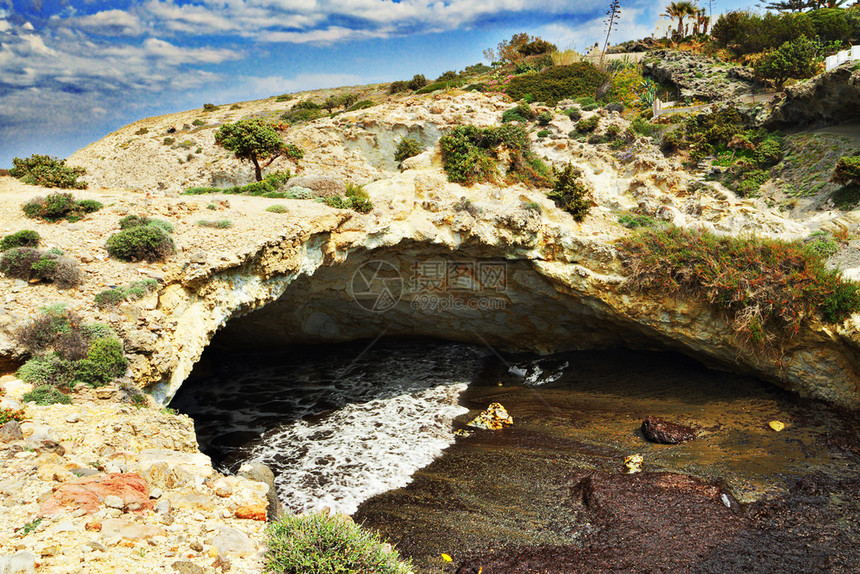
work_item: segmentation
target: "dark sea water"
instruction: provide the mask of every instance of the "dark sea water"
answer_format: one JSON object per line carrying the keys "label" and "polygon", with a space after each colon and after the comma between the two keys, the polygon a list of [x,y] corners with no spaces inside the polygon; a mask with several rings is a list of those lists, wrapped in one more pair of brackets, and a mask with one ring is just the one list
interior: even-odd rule
{"label": "dark sea water", "polygon": [[[816,401],[802,399],[757,379],[711,370],[680,354],[625,350],[573,352],[546,357],[501,354],[481,346],[421,340],[379,340],[253,354],[209,351],[170,405],[194,417],[202,450],[226,473],[248,460],[263,461],[275,470],[280,499],[293,512],[324,508],[347,513],[377,530],[415,560],[420,572],[454,571],[438,557],[443,552],[456,558],[509,545],[568,545],[588,531],[578,527],[570,511],[570,486],[564,478],[584,470],[618,473],[625,456],[639,452],[645,459],[644,470],[685,473],[721,484],[740,504],[781,496],[806,475],[817,472],[839,481],[857,475],[856,418]],[[648,414],[699,428],[699,438],[675,447],[645,442],[638,427]],[[504,405],[515,420],[512,428],[457,437],[453,433],[493,401]],[[767,426],[773,419],[785,423],[786,429],[777,433]]]}

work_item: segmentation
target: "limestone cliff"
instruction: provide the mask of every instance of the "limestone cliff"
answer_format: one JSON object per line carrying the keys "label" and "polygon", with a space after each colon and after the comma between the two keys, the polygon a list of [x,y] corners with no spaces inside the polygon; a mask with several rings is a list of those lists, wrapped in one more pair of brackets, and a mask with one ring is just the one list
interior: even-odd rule
{"label": "limestone cliff", "polygon": [[[119,145],[141,129],[136,123],[77,153],[71,160],[87,167],[94,188],[85,194],[112,200],[111,208],[90,216],[73,230],[86,233],[86,241],[43,223],[38,230],[72,256],[88,254],[90,281],[77,293],[58,292],[50,286],[21,286],[2,278],[3,287],[18,290],[6,303],[7,326],[0,339],[4,355],[17,354],[8,333],[39,303],[59,296],[83,313],[112,323],[123,334],[134,380],[164,403],[176,392],[217,332],[220,344],[254,346],[337,341],[376,336],[421,335],[476,342],[503,348],[544,352],[619,346],[676,349],[726,368],[753,373],[799,393],[853,406],[860,404],[860,324],[856,317],[835,328],[811,323],[787,345],[780,360],[741,347],[723,317],[698,301],[635,293],[626,286],[624,268],[612,243],[629,231],[617,223],[617,212],[633,208],[679,225],[733,234],[756,233],[785,238],[805,237],[809,230],[711,183],[696,180],[672,160],[665,160],[646,137],[634,143],[629,155],[571,140],[565,135],[574,127],[567,117],[556,113],[545,138],[532,137],[536,151],[557,165],[572,162],[581,168],[597,203],[584,223],[577,223],[537,190],[518,185],[503,187],[486,184],[465,187],[447,182],[435,144],[441,133],[458,123],[494,124],[509,105],[499,97],[456,93],[403,100],[289,129],[286,138],[307,151],[298,168],[302,174],[331,176],[364,183],[376,209],[366,216],[304,200],[276,200],[288,209],[283,215],[264,211],[274,200],[233,196],[175,196],[185,186],[212,183],[217,177],[236,182],[251,170],[213,147],[211,130],[193,135],[206,156],[178,164],[175,149],[149,143]],[[105,258],[100,246],[122,213],[139,212],[171,220],[180,252],[163,266],[119,263]],[[138,274],[158,277],[162,283],[158,294],[112,311],[98,311],[92,303],[91,293]],[[423,142],[427,150],[398,169],[391,158],[397,141],[407,133]],[[236,227],[225,231],[204,230],[193,223],[209,208],[232,219]],[[149,131],[163,137],[162,130],[192,118],[188,113],[149,120]],[[27,191],[7,180],[1,197],[8,213]],[[455,270],[457,283],[432,283],[438,269]],[[601,111],[601,130],[612,124],[627,125],[618,115]],[[4,227],[19,225],[9,215]]]}

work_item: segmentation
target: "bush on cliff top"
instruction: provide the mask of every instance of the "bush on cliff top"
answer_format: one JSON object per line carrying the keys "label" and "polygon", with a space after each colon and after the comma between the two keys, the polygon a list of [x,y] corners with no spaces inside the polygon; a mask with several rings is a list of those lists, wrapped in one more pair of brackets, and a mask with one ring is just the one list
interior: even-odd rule
{"label": "bush on cliff top", "polygon": [[153,261],[162,261],[174,252],[174,244],[168,233],[160,228],[147,225],[128,228],[113,235],[107,240],[106,247],[110,255],[118,259],[126,261],[138,261],[142,260]]}
{"label": "bush on cliff top", "polygon": [[86,169],[81,167],[70,167],[65,165],[65,160],[59,159],[45,155],[35,154],[25,159],[14,157],[13,166],[9,174],[27,184],[53,188],[86,189],[87,185],[84,181],[78,181],[78,178],[86,174]]}
{"label": "bush on cliff top", "polygon": [[[512,182],[521,182],[544,187],[551,185],[552,179],[551,170],[532,152],[529,137],[524,128],[518,123],[507,123],[497,127],[479,128],[473,125],[463,125],[457,126],[440,139],[443,167],[447,174],[449,181],[470,185],[479,182],[490,182],[497,183],[502,179]],[[499,154],[503,150],[507,153],[508,160],[507,171],[500,173]]]}
{"label": "bush on cliff top", "polygon": [[532,101],[541,101],[554,106],[559,100],[587,96],[593,96],[597,93],[598,89],[609,81],[609,76],[589,63],[582,62],[565,66],[555,66],[538,73],[520,75],[513,78],[506,88],[506,92],[515,102],[522,99],[530,94]]}
{"label": "bush on cliff top", "polygon": [[619,242],[619,246],[626,255],[626,264],[631,273],[630,283],[634,288],[679,296],[690,295],[705,301],[727,314],[735,331],[742,340],[761,349],[775,349],[782,342],[798,333],[804,321],[817,316],[827,323],[838,323],[860,309],[860,284],[843,279],[839,271],[827,268],[822,257],[798,242],[786,242],[756,237],[720,237],[704,231],[667,226],[644,229]]}

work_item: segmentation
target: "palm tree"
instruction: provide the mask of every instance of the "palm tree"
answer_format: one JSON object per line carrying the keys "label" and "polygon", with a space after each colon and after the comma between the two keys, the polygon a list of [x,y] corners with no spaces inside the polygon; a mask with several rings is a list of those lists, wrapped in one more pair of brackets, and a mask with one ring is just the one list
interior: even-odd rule
{"label": "palm tree", "polygon": [[682,0],[677,2],[671,2],[665,9],[665,13],[661,15],[668,17],[671,19],[678,18],[678,26],[676,34],[679,36],[684,36],[684,25],[683,21],[686,16],[694,16],[697,12],[697,8],[695,4],[688,0]]}
{"label": "palm tree", "polygon": [[706,9],[699,9],[695,14],[696,20],[693,25],[693,35],[698,36],[700,32],[705,35],[707,35],[710,18],[706,14]]}

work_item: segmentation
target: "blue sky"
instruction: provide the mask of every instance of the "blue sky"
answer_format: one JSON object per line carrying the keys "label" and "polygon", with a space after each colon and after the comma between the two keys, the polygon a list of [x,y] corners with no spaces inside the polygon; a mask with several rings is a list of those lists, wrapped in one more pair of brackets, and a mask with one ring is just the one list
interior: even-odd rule
{"label": "blue sky", "polygon": [[[0,167],[11,167],[11,159],[41,152],[62,157],[128,123],[145,117],[200,107],[204,102],[223,103],[261,98],[292,91],[408,79],[418,72],[432,79],[448,69],[460,70],[483,60],[482,51],[519,31],[539,36],[562,47],[581,50],[603,37],[606,0],[241,0],[0,0]],[[622,17],[613,42],[650,35],[666,1],[622,0]],[[738,0],[719,0],[713,10],[743,6]]]}

